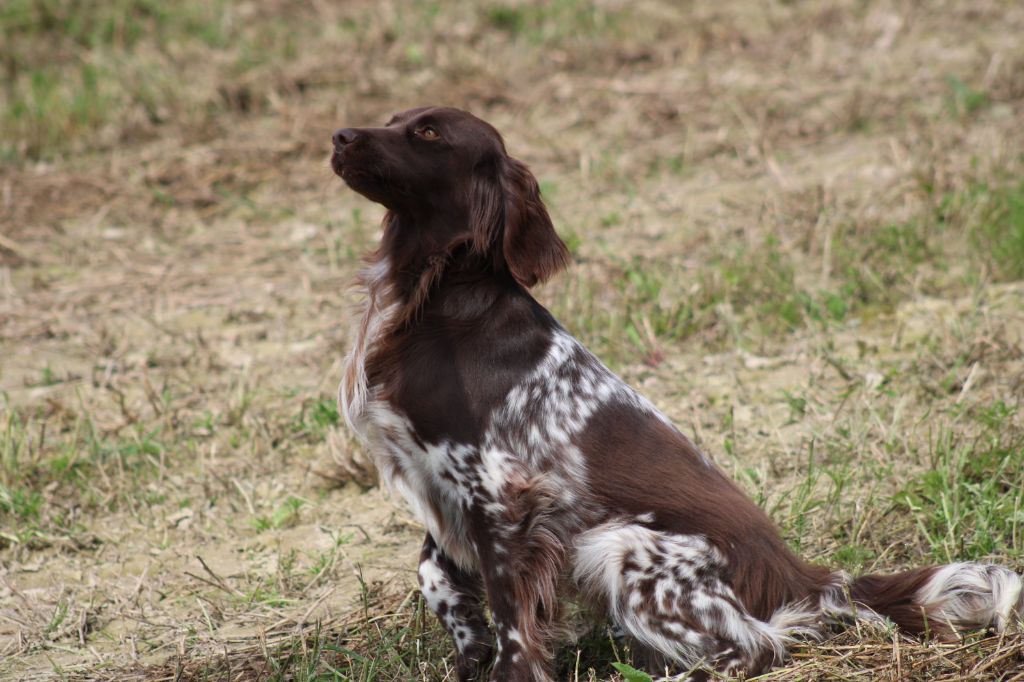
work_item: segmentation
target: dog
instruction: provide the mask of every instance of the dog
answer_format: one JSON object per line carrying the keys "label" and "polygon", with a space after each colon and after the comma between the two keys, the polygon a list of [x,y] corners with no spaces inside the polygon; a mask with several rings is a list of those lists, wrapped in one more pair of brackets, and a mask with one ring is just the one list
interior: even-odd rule
{"label": "dog", "polygon": [[787,647],[799,638],[814,637],[829,623],[858,619],[889,620],[908,633],[950,637],[963,628],[1005,628],[1022,609],[1022,578],[1007,568],[968,562],[858,578],[806,562],[789,550],[770,518],[652,404],[613,374],[532,297],[528,290],[568,266],[571,255],[552,225],[536,180],[523,163],[509,156],[498,130],[472,114],[452,108],[422,107],[396,114],[383,127],[339,129],[333,136],[332,168],[351,189],[386,208],[382,239],[361,277],[366,303],[345,363],[338,403],[349,425],[365,442],[387,487],[400,492],[427,530],[417,571],[424,600],[454,640],[457,678],[508,682],[551,681],[552,642],[559,630],[563,598],[570,595],[607,617],[644,651],[683,670],[701,668],[729,675],[758,673],[784,661]]}

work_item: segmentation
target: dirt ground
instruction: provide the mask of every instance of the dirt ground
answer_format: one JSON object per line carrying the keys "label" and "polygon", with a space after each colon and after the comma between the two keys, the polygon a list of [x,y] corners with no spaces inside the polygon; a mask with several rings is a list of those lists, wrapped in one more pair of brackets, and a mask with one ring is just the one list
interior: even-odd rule
{"label": "dirt ground", "polygon": [[[347,286],[379,234],[380,209],[345,189],[328,167],[330,133],[340,125],[381,125],[392,111],[430,102],[469,108],[504,132],[510,153],[530,164],[575,261],[570,272],[535,292],[574,333],[679,424],[770,511],[791,544],[813,560],[862,572],[965,559],[1024,564],[1024,5],[996,0],[923,2],[523,1],[191,2],[164,11],[143,0],[120,0],[109,11],[57,0],[21,0],[0,11],[3,75],[0,156],[0,679],[453,679],[446,647],[416,598],[414,569],[423,531],[401,502],[380,492],[363,453],[339,421],[334,398],[358,292]],[[799,648],[790,664],[764,679],[1024,679],[1024,638],[973,636],[955,644],[911,642],[894,632],[858,631]],[[607,653],[591,655],[567,643],[565,679],[618,680]]]}

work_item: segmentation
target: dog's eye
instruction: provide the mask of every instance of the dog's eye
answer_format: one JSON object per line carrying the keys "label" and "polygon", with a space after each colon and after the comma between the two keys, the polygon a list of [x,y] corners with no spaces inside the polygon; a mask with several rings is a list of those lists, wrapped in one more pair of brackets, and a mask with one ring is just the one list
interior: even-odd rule
{"label": "dog's eye", "polygon": [[440,135],[435,128],[428,126],[424,126],[419,128],[415,131],[417,135],[426,140],[435,140],[440,138]]}

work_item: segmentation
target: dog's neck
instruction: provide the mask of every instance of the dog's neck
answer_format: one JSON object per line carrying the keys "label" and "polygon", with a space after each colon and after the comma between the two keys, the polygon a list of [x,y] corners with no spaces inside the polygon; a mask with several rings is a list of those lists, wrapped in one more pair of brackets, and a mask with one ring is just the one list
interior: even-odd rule
{"label": "dog's neck", "polygon": [[375,259],[387,262],[390,270],[387,285],[400,310],[395,320],[397,326],[404,327],[414,322],[429,301],[441,306],[443,310],[461,318],[486,311],[498,296],[523,290],[505,270],[495,268],[491,256],[474,252],[466,215],[421,214],[414,219],[397,212],[389,212],[384,221],[384,235]]}

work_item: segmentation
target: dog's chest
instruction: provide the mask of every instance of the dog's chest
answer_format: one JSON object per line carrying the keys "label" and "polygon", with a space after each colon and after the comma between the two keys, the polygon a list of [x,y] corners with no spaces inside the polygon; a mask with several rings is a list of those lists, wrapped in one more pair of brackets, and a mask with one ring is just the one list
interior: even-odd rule
{"label": "dog's chest", "polygon": [[418,436],[414,427],[407,417],[384,401],[374,400],[368,404],[365,416],[367,444],[383,481],[388,488],[402,494],[416,517],[427,529],[446,553],[467,569],[476,563],[467,535],[466,515],[488,497],[486,490],[501,486],[503,481],[490,481],[479,446],[450,442],[428,443]]}

